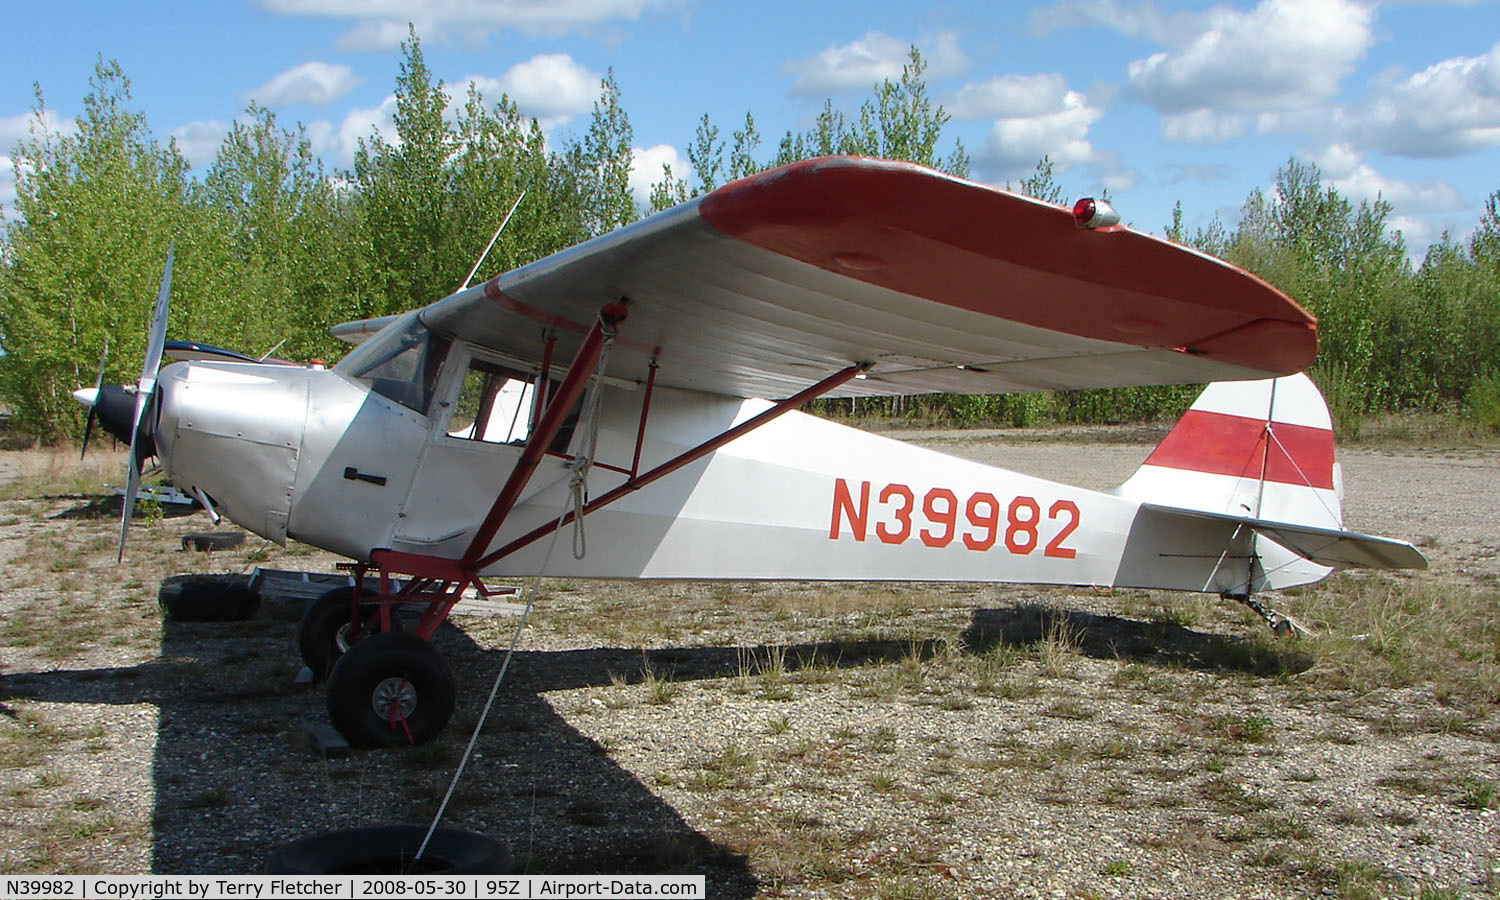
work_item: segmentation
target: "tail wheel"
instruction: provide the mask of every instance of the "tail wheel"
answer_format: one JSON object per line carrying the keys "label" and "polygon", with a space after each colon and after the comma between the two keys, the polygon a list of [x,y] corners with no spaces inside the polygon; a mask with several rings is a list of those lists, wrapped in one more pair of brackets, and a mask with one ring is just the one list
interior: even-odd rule
{"label": "tail wheel", "polygon": [[[298,647],[304,662],[320,678],[326,678],[339,658],[360,639],[366,636],[360,629],[355,629],[350,620],[350,604],[355,589],[351,586],[332,589],[313,600],[305,610],[299,626]],[[361,598],[360,613],[363,618],[372,615],[378,607],[373,592],[366,590],[361,596],[370,598],[370,603]],[[393,612],[391,617],[392,629],[400,628]]]}
{"label": "tail wheel", "polygon": [[334,665],[328,680],[327,705],[332,722],[351,745],[370,747],[424,744],[442,731],[452,714],[456,692],[455,678],[446,662],[430,644],[414,635],[393,631],[372,635],[354,644]]}

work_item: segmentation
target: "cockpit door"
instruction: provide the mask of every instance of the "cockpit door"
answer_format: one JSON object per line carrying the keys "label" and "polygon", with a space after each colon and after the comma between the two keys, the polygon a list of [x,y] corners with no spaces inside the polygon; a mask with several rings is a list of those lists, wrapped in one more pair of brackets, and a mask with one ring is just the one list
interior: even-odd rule
{"label": "cockpit door", "polygon": [[[453,558],[461,555],[520,456],[532,426],[537,375],[475,353],[472,347],[455,345],[437,387],[428,442],[396,528],[393,549]],[[561,477],[561,464],[551,460],[539,469],[527,494]]]}

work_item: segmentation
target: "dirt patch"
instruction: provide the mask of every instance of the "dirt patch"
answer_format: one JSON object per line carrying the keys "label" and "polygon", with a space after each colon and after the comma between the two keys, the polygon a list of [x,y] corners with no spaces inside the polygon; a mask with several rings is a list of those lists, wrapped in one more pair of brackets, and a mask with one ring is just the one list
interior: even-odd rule
{"label": "dirt patch", "polygon": [[[971,585],[869,585],[550,582],[446,822],[507,840],[530,872],[707,872],[713,897],[1171,897],[1452,896],[1497,890],[1500,739],[1494,510],[1500,497],[1500,454],[1356,453],[1344,454],[1350,527],[1423,541],[1433,572],[1382,579],[1347,576],[1274,601],[1319,615],[1328,633],[1317,641],[1276,642],[1238,609],[1208,597]],[[209,529],[202,518],[164,516],[134,532],[126,565],[115,566],[116,505],[65,483],[63,462],[34,454],[0,454],[35,485],[0,502],[2,701],[0,713],[1,869],[7,872],[256,872],[269,847],[326,828],[427,820],[442,796],[509,637],[509,619],[463,618],[437,638],[461,678],[460,710],[444,739],[426,747],[324,760],[309,749],[301,726],[325,721],[322,688],[295,686],[297,604],[270,600],[251,623],[163,623],[154,601],[161,579],[180,572],[268,568],[328,570],[334,559],[307,549],[249,545],[211,558],[179,551],[181,533]],[[1106,487],[1128,476],[1150,447],[1099,440],[1071,444],[944,433],[920,438],[939,449],[1086,486]],[[1424,630],[1436,609],[1456,620],[1441,639]]]}

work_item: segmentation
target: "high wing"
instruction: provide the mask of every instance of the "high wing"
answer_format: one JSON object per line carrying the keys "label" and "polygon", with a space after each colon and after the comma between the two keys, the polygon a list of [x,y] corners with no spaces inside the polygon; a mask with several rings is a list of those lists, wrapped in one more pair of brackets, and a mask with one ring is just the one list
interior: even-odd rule
{"label": "high wing", "polygon": [[440,300],[420,313],[428,327],[520,360],[537,361],[544,330],[557,336],[557,360],[566,361],[603,305],[624,297],[629,315],[608,361],[609,376],[643,382],[654,359],[660,362],[659,384],[740,397],[786,397],[836,370],[868,363],[868,372],[834,392],[837,397],[936,392],[988,393],[1254,378],[1293,373],[1309,365],[1316,350],[1316,321],[1285,295],[1239,268],[1123,226],[1080,228],[1069,210],[902,162],[836,157],[799,162],[737,181],[687,203]]}

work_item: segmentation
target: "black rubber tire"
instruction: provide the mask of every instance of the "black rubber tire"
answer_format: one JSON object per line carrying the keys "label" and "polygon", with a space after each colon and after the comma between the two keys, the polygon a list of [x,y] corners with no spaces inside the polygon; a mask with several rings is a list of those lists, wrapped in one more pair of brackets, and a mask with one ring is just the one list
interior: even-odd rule
{"label": "black rubber tire", "polygon": [[243,545],[246,533],[237,531],[222,531],[220,532],[195,533],[182,536],[182,549],[186,550],[191,549],[201,552],[229,549]]}
{"label": "black rubber tire", "polygon": [[194,575],[178,575],[166,579],[158,591],[158,605],[170,619],[186,622],[241,621],[251,619],[259,611],[261,600],[259,594],[251,589],[246,579],[222,576]]}
{"label": "black rubber tire", "polygon": [[[312,601],[305,610],[299,625],[298,648],[304,662],[317,678],[327,678],[337,660],[345,651],[340,645],[340,630],[349,623],[349,603],[354,591],[353,585],[331,589]],[[393,612],[391,619],[393,629],[400,630],[399,621]],[[362,610],[373,611],[375,604],[361,602]],[[364,595],[371,598],[376,597],[372,591],[365,590]]]}
{"label": "black rubber tire", "polygon": [[[336,662],[328,678],[327,704],[331,722],[352,746],[365,747],[398,746],[424,743],[441,733],[452,714],[456,695],[455,679],[446,661],[430,644],[415,635],[393,631],[372,635],[356,643]],[[400,691],[404,709],[394,717],[390,713],[392,705],[381,696]]]}
{"label": "black rubber tire", "polygon": [[266,873],[274,875],[361,875],[473,874],[506,875],[513,871],[513,855],[506,845],[474,832],[449,828],[437,828],[422,858],[413,864],[411,860],[426,834],[427,825],[390,825],[335,831],[300,839],[271,851],[265,865]]}

